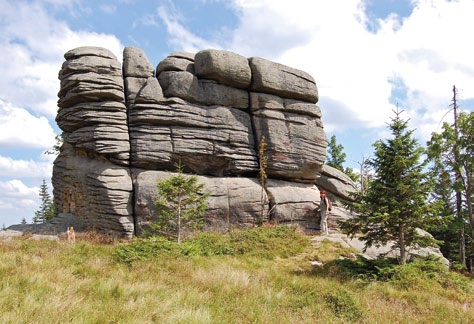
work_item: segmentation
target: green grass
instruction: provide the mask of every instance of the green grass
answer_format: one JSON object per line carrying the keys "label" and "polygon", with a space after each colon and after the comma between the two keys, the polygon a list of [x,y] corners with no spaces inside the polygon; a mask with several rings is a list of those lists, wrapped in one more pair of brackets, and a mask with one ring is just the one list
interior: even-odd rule
{"label": "green grass", "polygon": [[[310,239],[291,228],[278,227],[274,228],[259,228],[222,234],[202,234],[179,245],[158,238],[138,239],[128,242],[102,241],[93,236],[79,236],[76,245],[62,241],[35,241],[22,238],[0,242],[0,323],[474,323],[474,306],[473,281],[456,273],[446,271],[431,260],[418,261],[401,268],[389,262],[340,258],[352,256],[353,252],[326,240],[312,246]],[[313,260],[324,261],[324,268],[311,265]]]}

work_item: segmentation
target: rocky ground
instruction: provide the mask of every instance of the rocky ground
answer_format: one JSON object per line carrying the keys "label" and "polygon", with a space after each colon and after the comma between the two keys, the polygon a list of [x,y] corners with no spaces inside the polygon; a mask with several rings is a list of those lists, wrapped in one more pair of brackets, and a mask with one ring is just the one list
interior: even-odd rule
{"label": "rocky ground", "polygon": [[60,235],[64,235],[69,227],[74,227],[76,231],[83,231],[84,227],[81,220],[77,217],[71,214],[65,213],[61,213],[53,219],[53,221],[49,223],[35,224],[18,224],[9,226],[6,230],[0,231],[0,239],[10,239],[13,237],[28,236],[32,239],[59,239]]}

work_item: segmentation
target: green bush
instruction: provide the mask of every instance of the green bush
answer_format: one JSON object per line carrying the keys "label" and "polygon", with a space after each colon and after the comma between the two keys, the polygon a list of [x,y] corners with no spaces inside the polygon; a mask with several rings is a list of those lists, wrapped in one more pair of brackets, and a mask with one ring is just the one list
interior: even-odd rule
{"label": "green bush", "polygon": [[358,280],[363,283],[367,283],[371,281],[376,281],[389,282],[398,288],[407,290],[415,288],[429,288],[437,285],[454,289],[466,291],[469,287],[467,278],[455,272],[451,272],[446,266],[435,257],[421,258],[417,258],[404,265],[399,265],[397,259],[391,258],[383,258],[372,260],[367,259],[359,255],[353,259],[346,259],[334,260],[326,264],[324,268],[324,274],[334,277],[340,280]]}
{"label": "green bush", "polygon": [[343,289],[338,290],[324,295],[323,297],[327,305],[337,317],[347,320],[351,322],[356,321],[362,317],[363,313],[362,309],[359,305],[356,300],[347,290]]}
{"label": "green bush", "polygon": [[163,237],[157,237],[152,237],[141,239],[137,239],[129,243],[123,243],[118,245],[115,254],[119,262],[125,263],[130,265],[140,261],[151,260],[149,259],[157,258],[161,255],[179,255],[180,248],[178,244]]}
{"label": "green bush", "polygon": [[390,268],[381,269],[381,274],[390,282],[402,289],[425,288],[431,288],[436,284],[441,286],[454,288],[460,290],[465,290],[469,288],[468,279],[454,272],[450,272],[448,268],[435,257],[430,257],[426,258],[417,258],[403,266],[397,266]]}
{"label": "green bush", "polygon": [[352,259],[342,259],[334,260],[326,264],[324,269],[326,274],[331,274],[338,277],[338,279],[346,280],[359,279],[366,281],[377,280],[384,280],[384,276],[383,269],[390,269],[396,266],[398,263],[396,259],[387,258],[383,258],[371,260],[366,258],[361,255],[357,255],[357,257]]}
{"label": "green bush", "polygon": [[228,236],[216,233],[203,233],[184,241],[181,245],[182,254],[190,256],[201,256],[224,255],[234,255],[235,251],[228,237]]}
{"label": "green bush", "polygon": [[240,230],[236,230],[226,233],[201,233],[178,244],[163,237],[151,237],[143,239],[137,239],[127,244],[120,244],[117,249],[116,253],[117,259],[121,262],[128,264],[157,258],[162,255],[201,256],[224,255],[248,255],[270,259],[277,257],[288,257],[302,252],[310,243],[308,239],[302,235],[296,232],[296,228],[284,226],[280,226],[275,228],[266,228],[260,227]]}
{"label": "green bush", "polygon": [[244,230],[231,231],[229,234],[232,245],[235,249],[236,253],[250,255],[263,258],[270,259],[277,257],[281,257],[285,258],[302,252],[310,245],[310,241],[305,237],[296,231],[296,227],[286,226],[279,226],[275,228],[256,227]]}

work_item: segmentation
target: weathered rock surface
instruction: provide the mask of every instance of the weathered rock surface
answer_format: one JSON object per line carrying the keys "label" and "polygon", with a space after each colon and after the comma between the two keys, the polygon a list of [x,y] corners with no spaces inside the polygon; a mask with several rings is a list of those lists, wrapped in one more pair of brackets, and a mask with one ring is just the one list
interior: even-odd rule
{"label": "weathered rock surface", "polygon": [[250,67],[247,59],[237,54],[226,51],[205,50],[198,52],[195,56],[194,70],[196,76],[203,79],[209,79],[214,80],[222,84],[237,88],[246,89],[249,87],[252,78]]}
{"label": "weathered rock surface", "polygon": [[[312,242],[320,242],[324,240],[329,240],[333,242],[341,244],[341,246],[358,250],[360,255],[370,260],[376,259],[382,257],[399,258],[400,254],[398,249],[394,247],[396,242],[389,242],[386,244],[378,247],[374,246],[365,249],[365,242],[357,237],[352,238],[340,233],[330,233],[329,235],[315,236]],[[450,263],[442,254],[438,248],[418,248],[406,250],[408,257],[421,257],[434,256],[438,257],[440,261],[448,267]],[[431,234],[425,232],[426,236]]]}
{"label": "weathered rock surface", "polygon": [[145,53],[140,49],[136,47],[131,46],[125,48],[123,54],[123,77],[135,77],[146,78],[154,76],[154,68],[149,61]]}
{"label": "weathered rock surface", "polygon": [[284,98],[296,99],[306,101],[312,103],[317,103],[319,97],[316,84],[312,76],[303,71],[299,70],[261,58],[255,57],[249,59],[252,73],[252,82],[250,90],[256,92],[260,92],[274,94]]}
{"label": "weathered rock surface", "polygon": [[120,64],[112,53],[102,48],[90,47],[82,47],[70,51],[65,54],[66,59],[59,74],[61,82],[61,88],[58,94],[58,114],[56,118],[58,125],[63,131],[63,139],[77,148],[97,153],[120,165],[128,165],[130,150],[123,82]]}
{"label": "weathered rock surface", "polygon": [[27,225],[11,225],[8,229],[4,230],[0,230],[0,240],[9,241],[13,238],[21,237],[27,235],[26,237],[30,240],[41,240],[43,239],[48,240],[52,240],[56,241],[59,240],[59,236],[55,234],[50,234],[42,233],[38,234],[31,231],[37,231],[38,224],[29,224]]}
{"label": "weathered rock surface", "polygon": [[317,179],[316,184],[321,188],[344,200],[349,201],[353,200],[351,194],[357,191],[357,187],[350,177],[349,177],[344,173],[332,167],[327,165],[323,165],[321,172],[321,176]]}
{"label": "weathered rock surface", "polygon": [[[271,218],[284,223],[295,222],[314,229],[319,226],[314,211],[319,201],[319,192],[314,183],[319,177],[325,160],[327,141],[321,119],[316,83],[308,73],[260,58],[247,59],[235,53],[217,50],[204,50],[197,53],[173,53],[161,61],[154,70],[145,53],[136,47],[125,47],[123,58],[123,68],[110,51],[101,48],[83,47],[67,52],[59,77],[62,85],[59,93],[57,122],[63,133],[64,144],[54,166],[53,183],[56,210],[62,213],[70,213],[82,219],[85,226],[90,226],[128,237],[140,233],[142,226],[155,217],[154,204],[157,179],[172,175],[177,162],[181,162],[185,172],[196,174],[210,192],[209,209],[206,214],[206,229],[211,230],[227,230],[234,227],[253,226],[259,218]],[[266,145],[268,186],[263,190],[257,179],[259,168],[259,146],[264,138]]]}
{"label": "weathered rock surface", "polygon": [[194,60],[195,54],[191,53],[181,52],[174,52],[160,62],[157,66],[156,71],[156,75],[158,75],[165,71],[187,71],[194,75]]}
{"label": "weathered rock surface", "polygon": [[119,233],[125,236],[131,236],[134,231],[133,215],[131,203],[132,199],[132,182],[129,168],[117,165],[97,154],[86,152],[71,145],[65,140],[62,151],[55,161],[53,171],[53,191],[56,209],[61,213],[71,213],[78,216],[82,219],[85,226],[101,229],[107,232]]}
{"label": "weathered rock surface", "polygon": [[[56,210],[61,213],[73,213],[83,219],[85,225],[126,236],[132,236],[134,230],[131,200],[132,187],[129,169],[130,155],[130,146],[127,111],[121,65],[112,53],[105,49],[94,47],[82,47],[71,50],[64,55],[66,59],[59,74],[61,88],[58,94],[58,113],[56,118],[58,125],[63,131],[62,137],[64,142],[61,151],[54,164],[53,173],[53,190]],[[131,65],[129,69],[138,68]]]}
{"label": "weathered rock surface", "polygon": [[[204,184],[206,190],[210,195],[207,201],[208,207],[205,219],[205,229],[216,231],[226,231],[235,227],[239,228],[252,226],[256,223],[261,211],[263,212],[264,220],[268,220],[268,206],[266,193],[263,191],[263,199],[264,203],[262,206],[261,199],[262,191],[260,185],[256,179],[237,177],[219,177],[197,176],[198,182]],[[149,222],[155,220],[156,215],[152,212],[156,198],[155,194],[157,181],[167,178],[176,174],[172,172],[158,171],[150,171],[138,169],[133,169],[135,188],[135,212],[137,224],[140,228],[144,226]]]}
{"label": "weathered rock surface", "polygon": [[137,104],[131,108],[129,113],[130,135],[132,145],[131,158],[132,166],[154,170],[175,170],[175,165],[179,160],[190,171],[199,174],[217,176],[236,176],[257,172],[257,160],[254,148],[254,139],[249,115],[239,110],[220,106],[205,108],[187,103],[171,103],[165,104]]}
{"label": "weathered rock surface", "polygon": [[303,182],[314,182],[318,177],[325,159],[327,142],[321,120],[321,112],[318,106],[307,102],[285,99],[272,95],[252,92],[251,97],[251,105],[254,131],[259,139],[264,137],[267,143],[268,165],[266,173],[271,177]]}
{"label": "weathered rock surface", "polygon": [[312,229],[319,228],[319,216],[316,211],[317,206],[315,203],[319,204],[319,191],[314,184],[296,183],[282,180],[268,179],[267,184],[267,189],[270,199],[270,205],[273,208],[272,217],[276,222],[286,224],[299,224]]}

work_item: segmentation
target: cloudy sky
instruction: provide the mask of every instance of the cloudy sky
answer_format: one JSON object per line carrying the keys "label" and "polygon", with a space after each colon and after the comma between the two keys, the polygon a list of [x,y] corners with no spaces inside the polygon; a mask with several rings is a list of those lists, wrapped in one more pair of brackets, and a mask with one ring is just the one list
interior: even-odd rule
{"label": "cloudy sky", "polygon": [[440,121],[453,121],[449,113],[453,84],[458,88],[458,102],[462,110],[474,111],[474,51],[470,34],[474,29],[474,0],[447,1],[443,0],[210,0],[110,0],[98,1],[76,0],[0,0],[0,73],[0,226],[18,223],[24,218],[29,223],[40,203],[38,192],[44,178],[51,190],[52,164],[54,157],[43,153],[55,144],[55,135],[61,133],[55,122],[57,94],[59,87],[57,76],[67,50],[80,46],[101,46],[113,51],[120,61],[124,46],[139,46],[155,66],[166,56],[175,51],[195,52],[209,48],[226,49],[247,57],[258,56],[306,71],[314,77],[318,85],[324,126],[329,137],[334,134],[348,156],[346,166],[356,167],[363,157],[369,157],[373,153],[372,144],[378,139],[387,138],[386,125],[397,105],[410,120],[410,128],[415,128],[420,143],[424,145],[433,131],[440,131]]}

